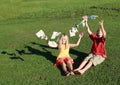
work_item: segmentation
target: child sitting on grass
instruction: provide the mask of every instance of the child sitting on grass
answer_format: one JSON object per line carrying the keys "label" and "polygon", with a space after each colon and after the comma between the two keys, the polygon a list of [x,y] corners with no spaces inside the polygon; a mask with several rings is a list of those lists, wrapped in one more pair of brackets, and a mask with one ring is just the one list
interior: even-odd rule
{"label": "child sitting on grass", "polygon": [[[56,63],[54,65],[56,66],[61,65],[64,72],[65,72],[66,76],[73,75],[74,75],[73,68],[73,64],[74,62],[72,58],[70,57],[69,52],[69,51],[71,47],[75,47],[79,45],[82,37],[83,37],[84,33],[80,33],[82,34],[79,34],[79,38],[76,44],[70,44],[69,41],[68,36],[66,34],[62,34],[58,42],[58,48],[59,52],[58,56],[56,60]],[[67,68],[68,65],[68,70]]]}
{"label": "child sitting on grass", "polygon": [[103,25],[104,21],[102,19],[99,23],[100,26],[99,29],[97,30],[97,34],[94,34],[90,29],[87,22],[87,18],[85,21],[85,23],[86,29],[93,43],[92,46],[90,54],[89,54],[79,66],[78,68],[73,71],[76,73],[82,74],[81,75],[91,67],[92,67],[92,65],[96,66],[96,65],[100,64],[104,61],[107,56],[106,55],[105,45],[106,39],[106,32]]}
{"label": "child sitting on grass", "polygon": [[[42,39],[46,40],[49,47],[54,48],[58,48],[59,52],[58,57],[57,55],[56,63],[53,65],[56,66],[61,65],[64,72],[65,72],[66,76],[73,75],[74,75],[73,68],[73,64],[74,62],[72,58],[70,57],[69,52],[70,48],[73,47],[77,47],[80,43],[81,39],[84,35],[84,33],[79,34],[79,38],[76,44],[70,44],[69,41],[68,36],[65,34],[64,33],[62,34],[61,35],[57,40],[57,42],[55,41],[50,41],[47,36],[47,34],[46,36],[43,30],[41,30],[37,33],[35,34]],[[52,37],[57,37],[55,35]]]}

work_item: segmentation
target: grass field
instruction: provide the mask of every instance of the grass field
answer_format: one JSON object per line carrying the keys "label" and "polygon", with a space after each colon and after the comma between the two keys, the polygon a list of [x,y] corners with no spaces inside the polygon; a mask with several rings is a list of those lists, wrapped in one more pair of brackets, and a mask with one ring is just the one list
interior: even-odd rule
{"label": "grass field", "polygon": [[[0,85],[120,85],[120,52],[119,54],[120,48],[120,40],[119,36],[120,32],[120,0],[94,0],[90,1],[90,0],[53,0],[0,0],[0,57]],[[81,21],[81,15],[98,15],[99,17],[94,20],[89,20],[89,25],[94,33],[98,27],[98,21],[102,19],[105,21],[104,25],[107,32],[107,36],[106,49],[108,57],[102,64],[97,66],[90,69],[82,76],[78,75],[66,77],[61,70],[61,68],[54,67],[53,65],[58,54],[58,50],[56,49],[49,48],[44,40],[38,39],[35,35],[35,33],[42,29],[44,30],[46,34],[50,37],[53,31],[57,31],[64,32],[69,34],[68,30],[77,23]],[[80,46],[75,48],[71,49],[70,54],[75,61],[75,63],[80,64],[83,59],[89,52],[91,48],[91,42],[84,28],[78,28],[79,32],[85,32],[84,38],[82,40]],[[72,44],[77,40],[78,36],[69,39]],[[75,69],[78,66],[74,66]]]}

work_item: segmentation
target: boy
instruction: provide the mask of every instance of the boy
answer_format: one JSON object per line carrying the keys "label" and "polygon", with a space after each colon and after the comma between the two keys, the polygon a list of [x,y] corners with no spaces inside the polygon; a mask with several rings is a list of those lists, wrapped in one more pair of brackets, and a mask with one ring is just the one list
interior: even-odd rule
{"label": "boy", "polygon": [[77,69],[74,70],[75,74],[76,73],[82,74],[81,75],[91,67],[93,66],[91,65],[95,66],[102,63],[105,59],[107,57],[106,54],[105,46],[106,38],[106,32],[103,25],[104,21],[102,19],[99,23],[100,27],[98,28],[97,33],[98,34],[94,34],[90,29],[87,22],[88,21],[86,18],[85,23],[86,30],[90,37],[93,43],[92,46],[90,54],[87,56]]}

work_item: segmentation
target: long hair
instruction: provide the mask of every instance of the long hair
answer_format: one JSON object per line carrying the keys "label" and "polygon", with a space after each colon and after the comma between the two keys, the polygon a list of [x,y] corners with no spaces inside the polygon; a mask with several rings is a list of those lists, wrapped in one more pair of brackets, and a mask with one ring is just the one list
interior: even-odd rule
{"label": "long hair", "polygon": [[62,33],[58,42],[58,44],[61,48],[62,44],[62,38],[65,37],[67,38],[65,45],[65,48],[67,48],[69,43],[69,39],[67,35],[64,33],[63,34]]}

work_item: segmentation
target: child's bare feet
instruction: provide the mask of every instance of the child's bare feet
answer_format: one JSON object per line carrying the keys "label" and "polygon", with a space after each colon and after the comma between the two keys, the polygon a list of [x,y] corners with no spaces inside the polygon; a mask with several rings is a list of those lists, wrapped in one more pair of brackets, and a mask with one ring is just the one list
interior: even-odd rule
{"label": "child's bare feet", "polygon": [[69,72],[65,72],[66,76],[68,76],[72,73]]}
{"label": "child's bare feet", "polygon": [[73,71],[76,73],[82,75],[84,72],[85,71],[77,69]]}
{"label": "child's bare feet", "polygon": [[71,70],[70,75],[74,75],[74,72],[72,71]]}
{"label": "child's bare feet", "polygon": [[79,70],[79,72],[81,75],[86,71],[83,70]]}
{"label": "child's bare feet", "polygon": [[81,74],[79,69],[77,70],[73,71],[77,74]]}
{"label": "child's bare feet", "polygon": [[74,69],[75,74],[79,69]]}

